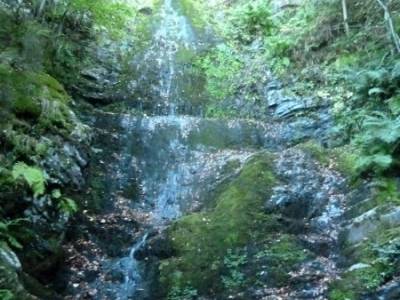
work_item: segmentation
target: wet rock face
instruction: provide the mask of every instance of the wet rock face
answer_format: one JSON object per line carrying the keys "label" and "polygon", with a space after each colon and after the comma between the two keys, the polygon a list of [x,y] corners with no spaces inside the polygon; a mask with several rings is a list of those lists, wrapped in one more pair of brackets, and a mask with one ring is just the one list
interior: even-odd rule
{"label": "wet rock face", "polygon": [[94,67],[88,67],[87,69],[83,69],[81,72],[82,79],[76,87],[75,85],[75,92],[80,96],[89,102],[95,105],[104,105],[112,103],[118,101],[117,97],[114,92],[113,86],[117,84],[118,80],[119,73],[114,70],[108,69],[101,65]]}
{"label": "wet rock face", "polygon": [[389,282],[379,289],[376,295],[375,296],[368,299],[389,300],[393,300],[400,299],[400,278],[398,278],[394,280]]}
{"label": "wet rock face", "polygon": [[266,203],[266,210],[269,212],[279,211],[286,217],[293,219],[302,219],[306,222],[310,222],[321,232],[325,230],[325,226],[331,219],[341,215],[343,202],[343,195],[340,191],[345,188],[345,182],[337,173],[323,168],[304,153],[294,150],[289,150],[280,156],[277,165],[277,171],[285,185],[281,185],[275,188],[273,196]]}
{"label": "wet rock face", "polygon": [[288,96],[281,82],[273,78],[272,74],[267,72],[270,82],[266,84],[263,91],[265,103],[269,110],[269,114],[273,117],[276,122],[281,123],[281,128],[280,137],[281,141],[293,145],[309,139],[314,139],[326,145],[329,141],[328,132],[333,123],[329,113],[329,109],[327,104],[310,97],[306,98],[302,98],[298,96]]}
{"label": "wet rock face", "polygon": [[282,183],[273,189],[273,194],[265,203],[266,213],[280,213],[284,220],[282,224],[288,231],[296,235],[300,244],[308,251],[313,254],[314,258],[307,260],[290,273],[289,283],[284,289],[269,288],[262,291],[258,290],[259,295],[256,299],[303,299],[326,299],[329,283],[336,279],[340,271],[337,265],[338,251],[338,237],[344,206],[346,184],[344,179],[335,171],[323,166],[311,158],[309,154],[297,149],[290,149],[282,152],[279,156],[276,163],[276,171]]}
{"label": "wet rock face", "polygon": [[139,260],[150,259],[148,258],[164,259],[172,257],[175,253],[175,252],[167,236],[165,231],[159,234],[155,233],[156,235],[153,237],[148,239],[146,243],[140,248],[135,251],[135,258]]}
{"label": "wet rock face", "polygon": [[392,228],[400,225],[400,207],[376,207],[351,220],[351,223],[345,228],[344,233],[346,237],[346,241],[351,244],[354,244],[361,241],[365,239],[373,233],[383,226],[387,228]]}
{"label": "wet rock face", "polygon": [[51,177],[50,178],[51,183],[61,185],[68,186],[77,191],[82,190],[85,185],[85,178],[84,171],[88,164],[88,153],[79,149],[76,145],[69,143],[65,143],[61,149],[54,149],[42,162],[43,166],[47,169]]}

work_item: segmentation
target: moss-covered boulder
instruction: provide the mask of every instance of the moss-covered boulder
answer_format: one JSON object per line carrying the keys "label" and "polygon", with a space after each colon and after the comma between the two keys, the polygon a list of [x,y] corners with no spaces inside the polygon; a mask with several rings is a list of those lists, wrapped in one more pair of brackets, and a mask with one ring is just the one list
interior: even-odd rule
{"label": "moss-covered boulder", "polygon": [[341,277],[332,283],[330,287],[329,299],[335,300],[358,299],[398,299],[400,293],[398,286],[389,284],[398,282],[400,266],[400,231],[399,227],[400,217],[398,185],[394,179],[382,178],[363,185],[363,189],[348,199],[349,207],[345,215],[347,222],[340,235],[342,255],[346,258],[343,263],[344,272]]}
{"label": "moss-covered boulder", "polygon": [[29,71],[16,70],[6,64],[0,64],[0,85],[5,95],[6,100],[10,103],[11,113],[14,113],[16,117],[22,118],[37,122],[46,129],[53,129],[53,127],[60,129],[72,130],[76,120],[72,112],[67,106],[71,99],[59,82],[48,74]]}
{"label": "moss-covered boulder", "polygon": [[222,284],[220,274],[224,258],[228,250],[244,246],[262,239],[265,233],[271,231],[278,226],[276,216],[263,214],[263,204],[266,198],[270,196],[275,183],[275,179],[272,170],[273,156],[267,152],[255,156],[246,163],[237,178],[225,184],[218,196],[214,200],[214,206],[207,211],[189,215],[177,221],[168,231],[169,238],[177,255],[169,259],[163,260],[160,267],[161,277],[161,283],[169,290],[178,287],[190,286],[200,291],[210,291],[216,289]]}

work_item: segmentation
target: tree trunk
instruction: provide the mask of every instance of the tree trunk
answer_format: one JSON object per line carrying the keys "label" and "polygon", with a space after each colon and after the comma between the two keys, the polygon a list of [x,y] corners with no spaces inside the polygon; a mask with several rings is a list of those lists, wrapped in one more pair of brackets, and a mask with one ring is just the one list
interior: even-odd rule
{"label": "tree trunk", "polygon": [[388,5],[381,0],[377,0],[377,1],[382,8],[384,12],[384,17],[388,31],[389,36],[393,43],[396,51],[398,53],[400,53],[400,38],[395,29],[395,27],[390,12]]}
{"label": "tree trunk", "polygon": [[46,0],[41,0],[37,13],[37,18],[40,18],[46,5]]}
{"label": "tree trunk", "polygon": [[348,21],[348,15],[347,4],[347,0],[342,0],[343,17],[344,25],[345,32],[347,36],[349,35],[350,31],[350,29]]}

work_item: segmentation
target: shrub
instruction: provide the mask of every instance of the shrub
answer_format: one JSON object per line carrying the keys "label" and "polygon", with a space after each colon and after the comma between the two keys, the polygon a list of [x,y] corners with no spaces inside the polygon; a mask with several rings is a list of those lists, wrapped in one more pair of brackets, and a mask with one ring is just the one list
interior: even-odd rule
{"label": "shrub", "polygon": [[377,172],[381,172],[386,170],[393,166],[397,159],[396,156],[400,140],[400,116],[395,118],[389,116],[383,113],[375,112],[372,116],[367,116],[363,124],[361,132],[355,137],[355,142],[362,150],[363,155],[358,159],[358,168],[361,172],[371,170]]}
{"label": "shrub", "polygon": [[271,17],[269,2],[259,0],[239,6],[234,9],[231,17],[231,21],[232,25],[230,30],[232,35],[238,40],[245,43],[249,43],[258,37],[263,37],[270,34],[273,27],[273,23]]}

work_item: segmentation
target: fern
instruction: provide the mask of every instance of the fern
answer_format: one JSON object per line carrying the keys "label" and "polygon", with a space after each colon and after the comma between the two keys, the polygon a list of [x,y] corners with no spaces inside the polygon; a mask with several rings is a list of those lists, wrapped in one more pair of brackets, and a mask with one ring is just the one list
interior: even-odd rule
{"label": "fern", "polygon": [[66,215],[71,215],[77,212],[78,210],[78,206],[75,201],[67,197],[63,196],[60,190],[56,189],[51,192],[51,196],[54,200],[58,201],[58,208],[61,212],[62,213]]}
{"label": "fern", "polygon": [[14,165],[12,172],[12,175],[15,180],[22,178],[28,183],[33,192],[35,197],[39,196],[44,194],[45,190],[45,185],[46,181],[44,172],[40,169],[36,167],[31,167],[22,162],[19,162]]}
{"label": "fern", "polygon": [[5,289],[0,289],[0,299],[5,300],[14,300],[16,299],[13,293],[12,292],[12,291]]}
{"label": "fern", "polygon": [[373,115],[366,116],[362,127],[361,133],[358,134],[355,139],[356,144],[361,147],[363,154],[357,161],[357,167],[361,172],[371,170],[378,172],[384,171],[392,167],[396,161],[395,154],[400,142],[400,117],[394,118],[380,112],[374,112]]}
{"label": "fern", "polygon": [[27,221],[25,220],[27,219],[14,219],[16,220],[8,221],[0,221],[0,239],[5,241],[10,247],[17,249],[22,249],[22,245],[19,242],[15,236],[15,229],[21,227],[22,223]]}
{"label": "fern", "polygon": [[376,154],[368,156],[363,156],[359,158],[356,164],[356,168],[361,171],[368,170],[373,170],[379,172],[387,169],[392,165],[393,161],[393,159],[391,155],[383,154]]}
{"label": "fern", "polygon": [[77,212],[78,211],[78,207],[75,201],[71,199],[66,197],[62,197],[60,200],[60,201],[58,206],[61,212],[67,215],[71,215]]}

